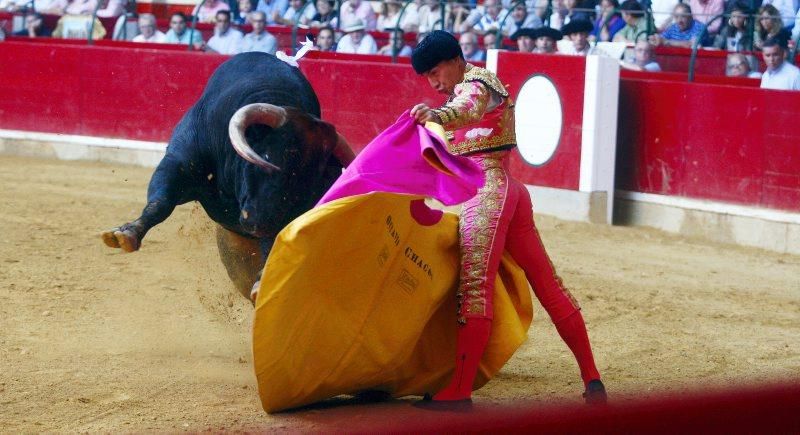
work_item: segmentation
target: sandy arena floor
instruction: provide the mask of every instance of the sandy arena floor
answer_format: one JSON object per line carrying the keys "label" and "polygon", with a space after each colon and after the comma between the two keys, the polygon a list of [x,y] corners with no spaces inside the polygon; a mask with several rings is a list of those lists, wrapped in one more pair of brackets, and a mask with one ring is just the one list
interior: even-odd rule
{"label": "sandy arena floor", "polygon": [[[98,233],[139,216],[152,169],[0,156],[0,428],[0,432],[290,430],[313,431],[354,428],[377,415],[412,418],[424,412],[411,407],[410,400],[364,405],[345,400],[290,413],[269,416],[260,409],[250,353],[251,305],[232,290],[216,252],[213,226],[199,207],[191,204],[179,207],[170,219],[150,232],[138,254],[124,254],[103,246]],[[707,385],[725,386],[800,377],[800,257],[691,240],[648,229],[589,225],[539,217],[538,223],[550,253],[566,284],[581,302],[599,366],[613,400],[619,403],[667,391],[674,392]],[[556,401],[579,402],[582,388],[573,359],[538,305],[530,339],[497,378],[475,394],[477,408],[524,402],[536,406]]]}

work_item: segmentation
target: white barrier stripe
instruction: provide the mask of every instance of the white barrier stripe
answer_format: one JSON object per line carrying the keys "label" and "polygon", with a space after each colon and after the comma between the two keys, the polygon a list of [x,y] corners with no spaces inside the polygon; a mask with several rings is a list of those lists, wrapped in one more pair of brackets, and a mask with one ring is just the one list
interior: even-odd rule
{"label": "white barrier stripe", "polygon": [[33,141],[67,143],[88,146],[110,148],[156,151],[165,151],[167,143],[163,142],[154,142],[112,138],[104,138],[89,136],[71,135],[11,130],[4,130],[0,129],[0,139],[27,140]]}
{"label": "white barrier stripe", "polygon": [[756,207],[731,204],[705,200],[694,199],[676,196],[671,196],[620,190],[615,191],[615,198],[681,208],[742,217],[761,219],[776,222],[794,224],[800,225],[800,213],[796,213]]}

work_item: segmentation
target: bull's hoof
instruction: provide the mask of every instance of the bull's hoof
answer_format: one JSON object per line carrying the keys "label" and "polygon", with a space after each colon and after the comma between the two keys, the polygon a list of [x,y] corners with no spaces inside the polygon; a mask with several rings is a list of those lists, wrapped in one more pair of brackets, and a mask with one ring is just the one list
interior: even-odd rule
{"label": "bull's hoof", "polygon": [[101,237],[106,245],[113,248],[119,248],[126,252],[132,252],[137,251],[140,247],[140,239],[130,230],[120,230],[120,228],[116,228],[102,233]]}
{"label": "bull's hoof", "polygon": [[253,285],[250,292],[250,298],[251,302],[255,305],[256,302],[258,297],[258,293],[260,288],[260,279],[253,284]]}

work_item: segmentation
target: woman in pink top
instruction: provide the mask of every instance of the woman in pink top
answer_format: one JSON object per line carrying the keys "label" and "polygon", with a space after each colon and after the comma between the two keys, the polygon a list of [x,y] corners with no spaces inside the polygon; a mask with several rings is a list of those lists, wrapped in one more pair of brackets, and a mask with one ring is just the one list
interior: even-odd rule
{"label": "woman in pink top", "polygon": [[192,13],[192,15],[196,16],[199,22],[208,23],[213,23],[215,20],[216,13],[221,10],[230,10],[230,6],[222,0],[210,0],[205,2],[202,7],[196,7]]}

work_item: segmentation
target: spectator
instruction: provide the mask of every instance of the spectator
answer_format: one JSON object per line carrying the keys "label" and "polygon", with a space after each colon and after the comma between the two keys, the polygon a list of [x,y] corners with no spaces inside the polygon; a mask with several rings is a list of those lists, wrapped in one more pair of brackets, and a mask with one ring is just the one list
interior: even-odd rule
{"label": "spectator", "polygon": [[334,0],[316,0],[316,13],[309,24],[309,27],[316,28],[332,27],[336,25],[336,14],[333,8],[334,4]]}
{"label": "spectator", "polygon": [[[67,0],[33,0],[33,5],[35,11],[42,14],[57,15],[64,15],[64,9],[67,5]],[[17,0],[19,2],[23,0]],[[27,0],[25,3],[28,4]]]}
{"label": "spectator", "polygon": [[749,15],[750,15],[749,9],[745,6],[737,4],[732,9],[726,24],[718,35],[714,39],[713,46],[717,48],[735,52],[742,51],[752,51],[753,47],[753,40],[748,28]]}
{"label": "spectator", "polygon": [[89,15],[64,15],[58,21],[56,27],[52,33],[52,37],[56,38],[75,39],[88,39],[89,29],[92,28],[92,40],[98,40],[104,38],[106,34],[106,30],[98,18],[94,18],[94,25],[92,25],[92,17]]}
{"label": "spectator", "polygon": [[198,21],[204,23],[214,23],[215,21],[217,12],[222,11],[230,11],[230,6],[224,0],[207,0],[201,7],[199,3],[194,9],[192,15],[196,16]]}
{"label": "spectator", "polygon": [[253,10],[253,3],[249,0],[238,0],[238,10],[235,14],[235,16],[232,15],[233,22],[238,25],[250,24],[249,22],[250,14]]}
{"label": "spectator", "polygon": [[511,36],[512,40],[516,41],[518,51],[522,53],[533,53],[536,45],[537,34],[536,29],[525,28],[520,29]]}
{"label": "spectator", "polygon": [[70,0],[63,12],[67,15],[92,15],[97,5],[98,0]]}
{"label": "spectator", "polygon": [[[418,15],[419,24],[418,29],[419,32],[427,33],[442,27],[441,19],[442,15],[439,0],[425,0],[424,4],[419,8]],[[446,7],[445,14],[445,20],[448,20],[450,14]],[[450,28],[453,23],[445,22],[445,28]],[[496,0],[487,0],[490,1],[498,1]]]}
{"label": "spectator", "polygon": [[451,19],[453,31],[460,34],[469,31],[475,25],[480,17],[480,13],[474,10],[471,10],[466,3],[461,3],[457,0],[450,4],[450,15],[449,19]]}
{"label": "spectator", "polygon": [[166,35],[156,28],[156,19],[154,15],[149,13],[142,13],[138,19],[138,25],[140,34],[133,38],[133,42],[162,43],[166,43]]}
{"label": "spectator", "polygon": [[[278,24],[290,26],[294,26],[296,22],[302,25],[308,26],[316,13],[316,10],[312,2],[313,0],[289,0],[289,6],[282,16],[275,17],[274,21]],[[306,1],[310,2],[303,11],[302,16],[298,17],[297,15],[306,3]]]}
{"label": "spectator", "polygon": [[761,88],[783,90],[800,90],[800,69],[785,60],[786,52],[788,48],[786,40],[779,37],[767,39],[763,44],[762,49],[763,58],[767,68],[762,76],[761,83]]}
{"label": "spectator", "polygon": [[594,41],[611,41],[614,37],[626,24],[618,10],[620,6],[618,0],[602,0],[600,6],[600,12],[597,17],[591,34],[590,39]]}
{"label": "spectator", "polygon": [[43,5],[41,10],[37,8],[36,10],[44,13],[60,15],[92,15],[97,5],[97,0],[56,0],[47,5]]}
{"label": "spectator", "polygon": [[781,18],[782,22],[781,26],[789,27],[793,25],[793,20],[798,9],[797,4],[794,0],[763,0],[762,6],[769,5],[774,7],[777,12],[777,16]]}
{"label": "spectator", "polygon": [[738,77],[759,78],[763,75],[756,71],[752,71],[750,58],[741,53],[732,53],[727,56],[726,71],[726,75],[730,77]]}
{"label": "spectator", "polygon": [[187,28],[187,16],[181,12],[175,12],[170,18],[170,30],[167,31],[164,42],[176,44],[183,44],[187,45],[191,42],[195,49],[199,50],[203,48],[204,43],[201,32],[197,30],[192,31]]}
{"label": "spectator", "polygon": [[274,19],[277,12],[277,16],[282,16],[288,7],[288,0],[258,0],[256,10],[264,13],[267,18],[267,24],[270,25],[276,24]]}
{"label": "spectator", "polygon": [[707,30],[709,35],[715,35],[719,33],[722,20],[718,19],[709,24],[710,20],[723,13],[725,8],[724,1],[722,0],[690,0],[689,4],[695,21],[703,25],[707,25]]}
{"label": "spectator", "polygon": [[365,30],[372,31],[376,29],[377,21],[376,15],[369,1],[361,0],[347,0],[341,4],[341,8],[339,16],[340,24],[343,28],[352,27],[357,21],[362,23],[362,26],[364,26]]}
{"label": "spectator", "polygon": [[[29,0],[0,0],[0,11],[17,12],[23,10],[29,2]],[[17,32],[14,33],[16,36]]]}
{"label": "spectator", "polygon": [[483,44],[486,49],[495,48],[496,48],[498,39],[497,38],[497,34],[495,33],[490,32],[483,36]]}
{"label": "spectator", "polygon": [[121,16],[125,12],[125,8],[126,2],[123,2],[123,0],[108,0],[97,12],[97,16],[103,18],[113,18]]}
{"label": "spectator", "polygon": [[646,35],[647,29],[647,20],[645,16],[643,7],[635,0],[626,0],[621,5],[620,9],[622,13],[622,17],[626,24],[614,37],[612,40],[616,42],[622,42],[635,43],[641,32]]}
{"label": "spectator", "polygon": [[791,41],[793,41],[797,40],[800,35],[800,9],[798,9],[797,15],[796,15],[793,28],[792,27],[791,37]]}
{"label": "spectator", "polygon": [[480,49],[477,35],[471,32],[465,32],[460,35],[459,44],[462,50],[464,57],[467,62],[484,62],[486,59],[486,52]]}
{"label": "spectator", "polygon": [[783,22],[781,19],[779,11],[772,5],[768,4],[761,7],[758,12],[758,19],[755,26],[754,43],[755,48],[759,50],[761,49],[763,44],[766,39],[778,37],[779,35],[788,39],[788,36],[783,34]]}
{"label": "spectator", "polygon": [[236,54],[240,51],[243,38],[242,33],[235,29],[231,28],[230,11],[226,10],[221,10],[216,13],[216,21],[214,31],[214,35],[209,40],[207,46],[207,50],[221,54],[230,55]]}
{"label": "spectator", "polygon": [[556,45],[557,41],[562,39],[562,34],[561,32],[550,27],[545,26],[534,30],[535,42],[535,47],[532,53],[547,54],[551,54],[556,52]]}
{"label": "spectator", "polygon": [[25,16],[24,29],[14,32],[13,35],[18,36],[26,36],[31,38],[40,37],[50,37],[52,33],[49,29],[44,26],[41,14],[34,12],[28,12]]}
{"label": "spectator", "polygon": [[683,0],[652,0],[651,3],[652,17],[656,31],[660,33],[666,30],[666,29],[672,22],[672,12],[677,4],[683,2]]}
{"label": "spectator", "polygon": [[[293,0],[289,0],[289,6],[283,14],[283,16],[275,17],[275,23],[286,26],[294,26],[296,23],[300,25],[308,27],[308,25],[317,13],[317,9],[314,7],[313,0]],[[302,16],[298,17],[297,14],[306,2],[307,1],[309,2],[303,12]]]}
{"label": "spectator", "polygon": [[590,33],[593,29],[592,23],[586,20],[580,19],[574,19],[562,27],[562,34],[568,38],[572,43],[570,46],[566,47],[562,54],[571,55],[586,56],[591,53],[591,49],[588,38]]}
{"label": "spectator", "polygon": [[381,5],[381,12],[377,20],[377,30],[382,31],[388,31],[385,29],[390,29],[399,28],[405,32],[416,32],[419,26],[419,18],[415,9],[408,7],[404,13],[402,19],[402,23],[398,23],[402,6],[401,0],[385,0]]}
{"label": "spectator", "polygon": [[500,27],[500,23],[508,12],[501,7],[500,0],[484,0],[484,13],[473,27],[472,30],[476,33],[482,35],[491,32],[496,32]]}
{"label": "spectator", "polygon": [[338,42],[336,51],[339,53],[377,54],[377,46],[373,37],[365,32],[365,25],[360,19],[356,19],[351,25],[342,30],[346,33]]}
{"label": "spectator", "polygon": [[315,44],[316,48],[320,51],[331,52],[335,52],[336,50],[334,31],[330,26],[321,27],[316,38]]}
{"label": "spectator", "polygon": [[276,54],[278,43],[276,38],[265,29],[266,21],[266,17],[264,13],[260,11],[253,11],[249,19],[252,25],[252,32],[245,35],[241,43],[241,52],[259,51],[271,54]]}
{"label": "spectator", "polygon": [[388,29],[385,31],[389,32],[389,42],[378,51],[378,54],[392,56],[393,54],[393,47],[397,47],[397,55],[399,56],[410,57],[412,53],[412,48],[408,45],[404,43],[404,32],[400,29]]}
{"label": "spectator", "polygon": [[526,5],[521,3],[515,5],[511,12],[511,14],[506,20],[503,30],[504,35],[509,36],[513,34],[518,30],[522,28],[537,28],[543,26],[541,19],[534,14],[529,14]]}
{"label": "spectator", "polygon": [[558,30],[571,21],[576,19],[585,20],[590,22],[594,20],[593,7],[591,8],[591,12],[580,4],[579,0],[562,0],[561,7],[555,8],[554,6],[554,11],[550,18],[550,27]]}
{"label": "spectator", "polygon": [[650,40],[653,45],[660,45],[684,47],[691,47],[693,43],[700,35],[703,30],[703,25],[693,19],[690,6],[684,3],[680,3],[673,9],[673,24],[668,27],[663,33],[659,34],[651,35]]}
{"label": "spectator", "polygon": [[655,61],[654,54],[654,47],[647,40],[639,40],[634,47],[634,62],[629,62],[621,61],[620,64],[622,68],[638,71],[660,72],[662,67]]}

